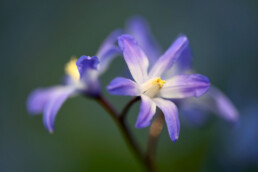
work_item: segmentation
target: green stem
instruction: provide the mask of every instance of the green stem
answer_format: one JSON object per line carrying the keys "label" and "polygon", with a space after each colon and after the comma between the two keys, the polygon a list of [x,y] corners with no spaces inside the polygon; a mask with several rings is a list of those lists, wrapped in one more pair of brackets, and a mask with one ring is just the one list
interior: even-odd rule
{"label": "green stem", "polygon": [[124,120],[129,110],[132,106],[132,105],[141,99],[141,97],[137,96],[139,97],[136,97],[130,100],[126,105],[122,111],[119,117],[120,117],[121,120]]}
{"label": "green stem", "polygon": [[118,126],[123,136],[126,141],[127,145],[132,149],[136,156],[144,165],[147,170],[151,172],[155,172],[156,170],[152,167],[155,167],[148,161],[146,159],[143,152],[138,145],[132,135],[124,119],[129,109],[134,103],[140,99],[141,98],[137,97],[129,102],[125,107],[120,116],[113,107],[105,98],[101,96],[97,96],[96,98],[95,96],[96,101],[107,111],[116,123]]}
{"label": "green stem", "polygon": [[[157,116],[152,123],[151,127],[150,125],[149,136],[147,146],[146,157],[145,157],[149,164],[153,164],[154,166],[157,145],[158,139],[160,135],[164,125],[164,116],[162,112],[159,112]],[[156,166],[152,167],[155,169],[156,169]]]}

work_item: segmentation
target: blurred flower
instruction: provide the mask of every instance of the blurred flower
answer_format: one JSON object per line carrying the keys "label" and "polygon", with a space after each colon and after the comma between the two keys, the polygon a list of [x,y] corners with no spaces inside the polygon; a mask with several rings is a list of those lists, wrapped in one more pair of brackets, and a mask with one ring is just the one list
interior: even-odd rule
{"label": "blurred flower", "polygon": [[189,74],[169,76],[165,74],[172,66],[176,60],[188,46],[188,40],[186,36],[179,36],[176,40],[162,56],[156,61],[148,73],[149,60],[145,53],[138,45],[135,39],[131,36],[126,34],[119,37],[118,40],[119,45],[123,52],[123,55],[134,81],[120,77],[114,79],[107,87],[108,91],[112,94],[118,95],[141,96],[141,101],[142,99],[140,110],[136,124],[137,128],[147,127],[150,123],[155,113],[157,105],[161,109],[164,114],[170,137],[174,141],[178,140],[180,127],[177,107],[172,101],[167,99],[185,98],[194,96],[197,97],[205,93],[209,87],[209,82],[208,78],[199,74]]}
{"label": "blurred flower", "polygon": [[[238,117],[238,112],[232,103],[217,87],[211,86],[208,92],[202,96],[197,98],[189,98],[181,100],[176,100],[176,102],[179,106],[179,108],[188,119],[196,124],[201,124],[206,118],[206,114],[209,112],[216,114],[228,121],[233,122],[237,121]],[[149,61],[152,62],[151,65],[157,60],[157,58],[161,53],[160,46],[154,38],[152,34],[149,26],[145,19],[141,17],[134,17],[127,21],[126,29],[127,33],[133,35],[145,52],[149,52],[148,55]],[[191,50],[188,44],[181,53],[180,58],[178,58],[173,67],[168,72],[167,70],[167,75],[173,76],[180,74],[186,74],[193,73],[192,66],[192,55]]]}
{"label": "blurred flower", "polygon": [[209,161],[217,167],[221,169],[220,171],[232,171],[236,172],[247,171],[258,171],[257,165],[258,161],[258,145],[257,147],[258,139],[258,117],[257,113],[258,109],[257,107],[258,101],[250,102],[249,103],[248,107],[242,109],[240,119],[237,124],[230,130],[225,130],[225,127],[220,128],[219,136],[222,138],[216,140],[213,150],[217,150],[211,152],[213,158]]}
{"label": "blurred flower", "polygon": [[257,101],[256,101],[243,110],[241,114],[242,114],[238,124],[234,129],[234,130],[224,134],[224,145],[222,142],[220,146],[224,146],[227,151],[227,155],[229,156],[229,160],[234,161],[236,162],[232,164],[236,164],[236,163],[240,166],[247,166],[253,164],[253,165],[257,164],[258,160],[258,145],[257,147],[258,139],[258,116],[257,114],[258,110],[257,105]]}
{"label": "blurred flower", "polygon": [[54,128],[54,122],[58,111],[64,102],[71,96],[79,94],[83,94],[91,97],[98,96],[100,92],[100,86],[98,78],[107,68],[112,59],[117,55],[121,53],[121,51],[115,44],[117,37],[121,34],[121,30],[116,30],[110,34],[108,38],[103,42],[96,55],[92,57],[83,55],[79,59],[73,58],[67,64],[65,68],[66,74],[65,81],[65,85],[59,85],[46,88],[39,88],[33,91],[29,96],[27,102],[27,108],[30,114],[36,114],[43,113],[43,122],[46,128],[49,132],[53,132]]}

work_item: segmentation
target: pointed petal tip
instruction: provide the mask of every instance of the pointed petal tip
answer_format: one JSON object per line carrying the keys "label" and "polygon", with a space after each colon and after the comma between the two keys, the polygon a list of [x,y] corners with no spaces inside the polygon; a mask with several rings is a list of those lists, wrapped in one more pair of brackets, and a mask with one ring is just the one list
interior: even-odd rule
{"label": "pointed petal tip", "polygon": [[169,133],[170,138],[172,142],[176,143],[179,138],[179,132],[180,128],[179,128],[177,133],[171,134],[173,133]]}
{"label": "pointed petal tip", "polygon": [[51,134],[55,133],[54,132],[54,126],[50,124],[48,124],[44,122],[44,126],[47,131]]}
{"label": "pointed petal tip", "polygon": [[70,96],[74,94],[75,90],[73,87],[70,87],[64,86],[62,87],[61,87],[51,96],[44,109],[43,116],[43,123],[45,127],[50,133],[54,131],[54,125],[55,119],[57,115],[59,110],[63,104]]}
{"label": "pointed petal tip", "polygon": [[124,34],[118,37],[118,43],[121,49],[123,50],[125,47],[125,43],[127,42],[131,42],[135,44],[137,44],[136,40],[130,35],[128,34]]}
{"label": "pointed petal tip", "polygon": [[234,125],[238,123],[239,121],[239,112],[235,109],[233,105],[228,107],[227,106],[228,111],[224,111],[226,110],[226,108],[220,109],[220,114],[221,112],[222,117],[224,117],[228,123]]}
{"label": "pointed petal tip", "polygon": [[179,34],[175,41],[178,45],[181,45],[185,47],[188,46],[189,42],[189,40],[187,36],[185,34],[181,33],[182,34]]}
{"label": "pointed petal tip", "polygon": [[46,121],[43,121],[43,123],[45,127],[46,130],[51,134],[55,133],[54,132],[54,124],[47,123]]}
{"label": "pointed petal tip", "polygon": [[171,138],[171,141],[174,143],[176,143],[179,137],[178,136],[174,138]]}
{"label": "pointed petal tip", "polygon": [[186,41],[187,39],[188,41],[188,38],[186,34],[182,33],[181,32],[178,36],[178,38],[180,38]]}

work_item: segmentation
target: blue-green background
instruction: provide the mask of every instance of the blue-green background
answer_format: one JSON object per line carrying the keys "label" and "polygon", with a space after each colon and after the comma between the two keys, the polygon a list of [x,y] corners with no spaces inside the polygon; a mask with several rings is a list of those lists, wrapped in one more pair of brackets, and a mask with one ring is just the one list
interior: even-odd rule
{"label": "blue-green background", "polygon": [[[1,0],[0,5],[1,22],[0,33],[1,76],[0,93],[0,171],[7,172],[20,172],[97,171],[143,171],[142,167],[124,142],[116,126],[106,112],[100,108],[98,104],[91,100],[80,97],[69,99],[61,109],[57,116],[55,133],[50,135],[42,125],[42,116],[29,116],[26,110],[25,102],[29,92],[40,86],[51,86],[59,83],[64,73],[64,66],[71,56],[94,55],[103,39],[114,29],[124,27],[126,19],[134,15],[141,15],[148,20],[157,39],[165,50],[179,33],[184,33],[189,37],[194,56],[194,66],[196,71],[209,77],[212,83],[222,90],[229,96],[241,113],[241,117],[257,116],[257,90],[258,78],[257,74],[258,58],[258,4],[256,0],[235,0],[227,1],[223,0],[211,1],[203,0],[183,1],[124,1],[120,0],[54,1]],[[158,168],[162,171],[254,171],[258,169],[258,153],[253,150],[257,147],[258,128],[250,129],[255,134],[250,137],[236,132],[235,127],[230,126],[225,122],[211,113],[211,119],[201,127],[190,127],[182,121],[179,141],[174,143],[169,139],[166,127],[162,133],[159,143],[157,153]],[[105,87],[113,77],[124,74],[126,66],[121,57],[114,61],[109,70],[102,78],[103,90],[106,95],[120,110],[129,97],[118,97],[107,95]],[[133,131],[142,147],[145,147],[148,129],[135,129],[134,124],[140,104],[136,104],[130,112],[128,120]],[[245,153],[252,154],[251,161],[241,154],[239,159],[232,155],[225,145],[239,144],[242,139],[250,143],[250,148],[243,144],[246,149]],[[237,136],[234,142],[230,139]],[[245,126],[249,126],[248,121]]]}

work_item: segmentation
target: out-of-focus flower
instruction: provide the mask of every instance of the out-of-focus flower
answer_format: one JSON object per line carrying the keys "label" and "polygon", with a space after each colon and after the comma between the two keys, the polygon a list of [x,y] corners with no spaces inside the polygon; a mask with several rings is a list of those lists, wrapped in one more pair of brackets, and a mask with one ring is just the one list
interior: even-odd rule
{"label": "out-of-focus flower", "polygon": [[79,94],[83,94],[91,97],[98,96],[100,92],[100,86],[98,78],[107,68],[112,59],[117,55],[121,53],[121,51],[115,44],[117,37],[121,34],[121,30],[114,30],[103,43],[99,49],[96,55],[91,57],[83,55],[79,59],[73,58],[67,64],[65,68],[66,76],[64,85],[60,85],[44,88],[39,88],[33,91],[29,96],[27,102],[27,108],[30,114],[36,114],[43,113],[43,121],[44,125],[49,132],[53,132],[54,128],[54,123],[57,113],[64,102],[71,96]]}
{"label": "out-of-focus flower", "polygon": [[[201,124],[206,118],[206,114],[209,112],[216,114],[229,122],[233,122],[237,121],[238,117],[238,112],[235,107],[232,103],[217,87],[211,86],[208,92],[202,96],[197,98],[189,98],[181,100],[176,100],[177,104],[179,105],[179,109],[183,112],[184,116],[188,117],[191,121],[197,124]],[[133,35],[145,52],[149,52],[148,57],[150,62],[156,62],[158,55],[161,55],[160,46],[154,38],[150,30],[150,28],[146,20],[141,17],[134,17],[127,21],[126,29],[127,33]],[[173,67],[168,72],[167,70],[167,75],[173,76],[179,74],[186,74],[193,73],[192,60],[192,54],[189,45],[181,52],[180,58],[178,58]]]}
{"label": "out-of-focus flower", "polygon": [[176,40],[169,48],[153,65],[148,72],[149,60],[145,53],[140,47],[132,36],[126,34],[119,37],[118,40],[119,45],[123,52],[123,55],[134,81],[120,77],[114,79],[107,87],[108,91],[112,94],[118,95],[141,96],[141,103],[140,112],[136,124],[137,128],[147,127],[150,123],[156,111],[156,106],[158,106],[164,114],[170,137],[172,141],[176,141],[179,136],[180,125],[178,115],[178,111],[176,106],[172,101],[166,99],[177,99],[189,97],[198,97],[205,93],[208,89],[210,84],[208,78],[199,74],[189,74],[170,76],[165,74],[172,66],[176,60],[188,46],[188,41],[187,37],[183,35],[177,38]]}
{"label": "out-of-focus flower", "polygon": [[237,123],[231,130],[225,130],[224,126],[219,129],[220,140],[219,138],[214,145],[213,150],[217,150],[211,152],[212,159],[209,160],[211,164],[212,164],[222,171],[232,171],[236,172],[249,171],[257,171],[258,169],[257,165],[258,161],[257,156],[258,158],[258,145],[257,147],[258,139],[258,116],[257,114],[258,110],[257,106],[258,104],[258,100],[253,102],[249,102],[248,107],[244,108],[240,112],[244,115],[239,116],[240,120]]}
{"label": "out-of-focus flower", "polygon": [[233,131],[230,131],[230,133],[226,133],[222,136],[224,136],[224,143],[225,144],[221,143],[222,146],[226,147],[227,150],[231,160],[234,161],[240,165],[249,165],[253,164],[253,165],[257,164],[258,160],[257,161],[258,153],[258,145],[257,147],[258,139],[258,116],[257,114],[258,110],[257,106],[258,102],[256,101],[243,110],[241,114],[242,114],[238,124]]}

